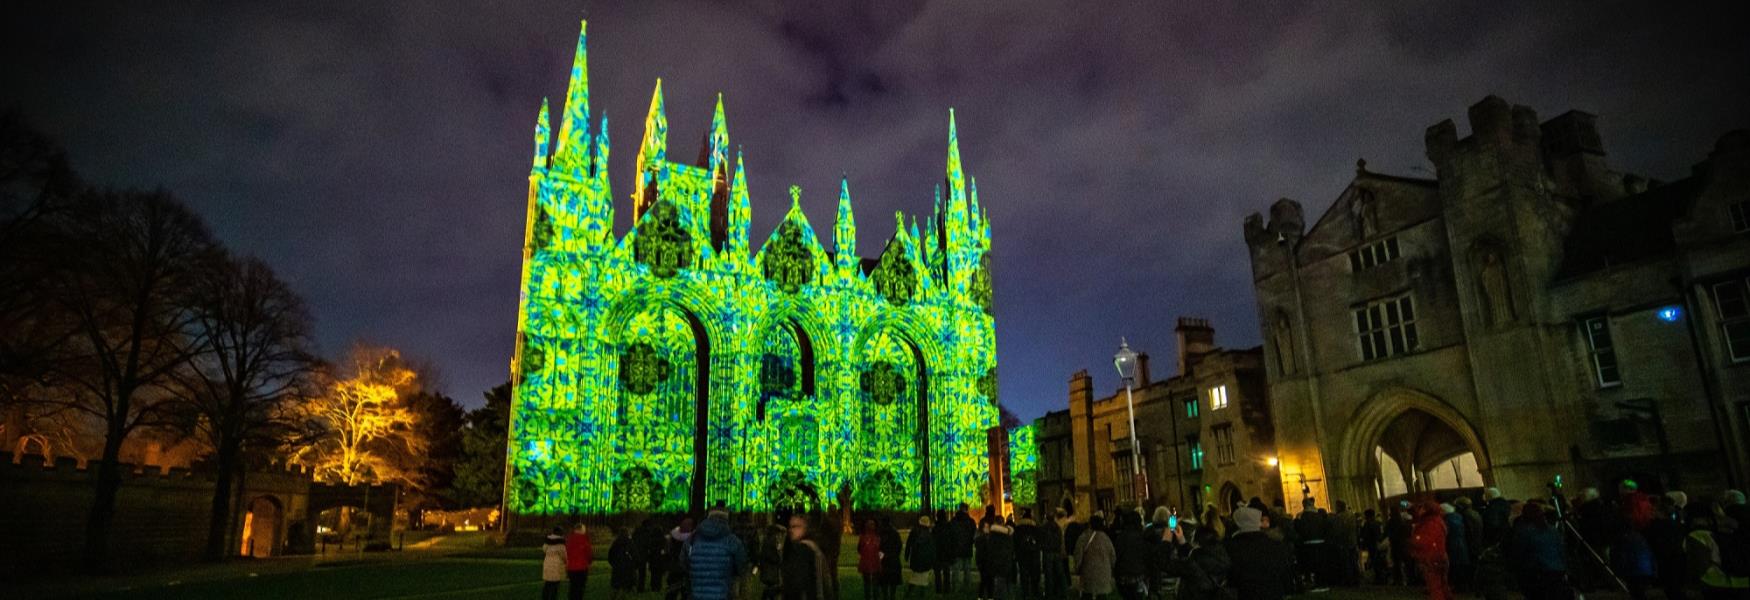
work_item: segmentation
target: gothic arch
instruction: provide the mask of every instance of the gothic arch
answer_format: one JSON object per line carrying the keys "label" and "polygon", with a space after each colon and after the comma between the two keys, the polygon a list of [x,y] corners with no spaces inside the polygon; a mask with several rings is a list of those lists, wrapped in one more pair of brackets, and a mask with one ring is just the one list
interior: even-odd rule
{"label": "gothic arch", "polygon": [[[1337,457],[1337,475],[1350,481],[1369,480],[1380,475],[1373,455],[1387,429],[1400,417],[1412,412],[1419,412],[1430,416],[1451,430],[1476,458],[1478,469],[1486,479],[1490,476],[1490,462],[1487,450],[1474,425],[1454,407],[1436,397],[1412,388],[1394,386],[1376,393],[1361,404],[1347,422]],[[1464,453],[1459,451],[1450,454],[1454,456]]]}
{"label": "gothic arch", "polygon": [[[608,335],[604,336],[610,376],[622,379],[603,389],[615,390],[615,428],[625,427],[629,399],[624,395],[650,393],[630,388],[625,378],[648,372],[648,368],[633,367],[622,362],[648,344],[631,342],[634,335],[631,325],[641,316],[655,312],[660,320],[671,314],[684,319],[691,342],[692,363],[686,366],[692,373],[691,431],[687,437],[692,443],[692,467],[688,476],[687,508],[699,509],[707,505],[707,489],[712,481],[712,466],[727,467],[727,460],[716,460],[709,454],[711,425],[714,418],[721,420],[725,415],[712,413],[713,399],[723,391],[713,389],[713,342],[721,339],[711,322],[701,318],[702,313],[691,307],[710,305],[690,302],[686,292],[691,287],[683,285],[666,288],[673,292],[667,297],[656,297],[655,286],[642,286],[628,295],[613,307],[604,323]],[[661,467],[656,454],[646,454],[645,460],[631,466],[646,469],[664,490],[677,483],[664,480],[675,475],[673,470]],[[623,444],[632,430],[621,430],[614,435],[615,444]],[[666,378],[658,369],[656,379]],[[665,359],[655,357],[659,364],[666,363]]]}
{"label": "gothic arch", "polygon": [[[929,506],[932,463],[937,454],[932,436],[930,373],[928,354],[914,336],[891,320],[874,326],[860,335],[851,355],[849,374],[853,377],[858,400],[852,408],[857,411],[852,421],[858,424],[856,436],[866,455],[855,459],[864,462],[845,476],[855,488],[854,502],[860,507],[911,510]],[[864,488],[878,483],[882,488],[917,489],[919,505],[899,504],[872,505],[867,502],[902,500],[889,491],[871,495]],[[898,357],[875,358],[875,352],[899,353]],[[911,454],[894,465],[895,452]],[[915,470],[913,474],[894,473],[892,469]],[[892,444],[893,440],[909,437],[909,443]],[[884,480],[869,479],[878,473],[886,473]],[[899,401],[909,402],[912,406],[894,405]],[[878,349],[877,341],[889,345]],[[886,436],[876,435],[883,431],[889,432]]]}
{"label": "gothic arch", "polygon": [[756,330],[755,346],[760,361],[752,367],[758,370],[757,387],[753,391],[755,398],[755,422],[766,421],[768,402],[781,396],[790,400],[821,399],[817,389],[817,377],[820,354],[814,348],[813,338],[798,320],[791,318],[782,318],[770,321]]}

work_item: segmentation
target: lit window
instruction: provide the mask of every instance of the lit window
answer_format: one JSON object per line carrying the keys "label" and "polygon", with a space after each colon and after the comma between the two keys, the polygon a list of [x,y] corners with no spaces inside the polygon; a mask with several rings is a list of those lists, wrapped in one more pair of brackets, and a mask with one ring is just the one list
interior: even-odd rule
{"label": "lit window", "polygon": [[1583,321],[1583,327],[1590,354],[1596,382],[1599,387],[1613,387],[1621,384],[1621,378],[1607,319],[1606,317],[1595,317]]}
{"label": "lit window", "polygon": [[1370,360],[1413,351],[1417,349],[1419,342],[1415,321],[1415,313],[1412,298],[1406,295],[1375,302],[1354,309],[1355,327],[1363,360]]}
{"label": "lit window", "polygon": [[1731,281],[1713,285],[1713,291],[1715,302],[1719,315],[1727,352],[1733,362],[1750,361],[1750,302],[1747,302],[1744,281]]}
{"label": "lit window", "polygon": [[1730,222],[1734,232],[1741,233],[1750,231],[1750,201],[1741,201],[1730,204],[1728,208],[1729,212]]}
{"label": "lit window", "polygon": [[1219,410],[1228,407],[1228,400],[1227,389],[1225,385],[1221,385],[1209,388],[1208,392],[1211,404],[1212,410]]}
{"label": "lit window", "polygon": [[1235,459],[1234,445],[1231,425],[1223,425],[1211,429],[1215,440],[1218,465],[1234,465]]}
{"label": "lit window", "polygon": [[1200,404],[1192,397],[1184,399],[1183,401],[1187,418],[1198,418],[1200,411]]}
{"label": "lit window", "polygon": [[1193,435],[1187,437],[1187,444],[1189,452],[1190,462],[1190,470],[1197,471],[1203,469],[1205,454],[1198,437]]}
{"label": "lit window", "polygon": [[1391,237],[1364,245],[1349,253],[1350,264],[1353,272],[1359,272],[1397,259],[1400,255],[1399,246],[1395,237]]}

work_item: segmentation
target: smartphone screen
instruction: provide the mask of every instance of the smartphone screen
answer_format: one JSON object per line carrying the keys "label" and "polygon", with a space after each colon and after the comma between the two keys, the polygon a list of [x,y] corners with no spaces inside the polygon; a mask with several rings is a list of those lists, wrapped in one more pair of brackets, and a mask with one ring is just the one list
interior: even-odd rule
{"label": "smartphone screen", "polygon": [[1169,517],[1169,521],[1168,522],[1169,528],[1178,528],[1178,519],[1176,515],[1174,515]]}

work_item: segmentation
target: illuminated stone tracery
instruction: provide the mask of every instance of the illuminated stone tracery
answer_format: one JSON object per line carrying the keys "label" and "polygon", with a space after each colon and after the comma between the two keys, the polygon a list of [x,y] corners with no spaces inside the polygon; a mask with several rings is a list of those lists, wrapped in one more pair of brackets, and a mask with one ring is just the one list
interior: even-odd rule
{"label": "illuminated stone tracery", "polygon": [[757,253],[749,247],[750,204],[741,156],[731,157],[721,97],[698,165],[669,162],[661,83],[656,88],[635,164],[633,230],[616,238],[607,168],[606,119],[590,131],[585,40],[581,33],[557,137],[551,135],[546,101],[537,119],[526,234],[509,460],[508,506],[516,514],[553,514],[696,510],[721,501],[738,510],[811,507],[847,500],[859,507],[909,510],[980,502],[989,477],[985,431],[996,424],[995,339],[991,305],[988,219],[978,203],[976,185],[963,173],[951,114],[946,179],[923,231],[902,216],[870,272],[858,256],[848,183],[841,185],[831,253],[824,248],[800,207],[800,189],[791,187],[789,212]]}

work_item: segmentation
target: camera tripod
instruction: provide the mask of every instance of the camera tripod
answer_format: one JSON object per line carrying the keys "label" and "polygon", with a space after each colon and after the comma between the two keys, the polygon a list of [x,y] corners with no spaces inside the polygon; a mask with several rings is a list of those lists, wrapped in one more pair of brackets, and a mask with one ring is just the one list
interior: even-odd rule
{"label": "camera tripod", "polygon": [[1580,545],[1593,560],[1619,589],[1625,592],[1629,592],[1629,586],[1611,568],[1608,563],[1585,539],[1568,518],[1564,506],[1565,499],[1561,493],[1558,485],[1550,484],[1550,499],[1558,526],[1570,537]]}

